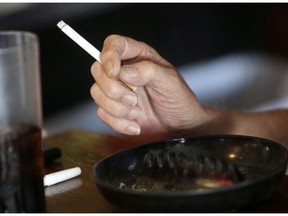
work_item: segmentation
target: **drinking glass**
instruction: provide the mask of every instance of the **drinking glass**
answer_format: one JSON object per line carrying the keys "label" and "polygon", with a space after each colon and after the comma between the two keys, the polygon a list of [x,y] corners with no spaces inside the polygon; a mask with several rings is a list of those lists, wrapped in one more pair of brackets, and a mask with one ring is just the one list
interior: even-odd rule
{"label": "drinking glass", "polygon": [[33,33],[22,31],[0,31],[0,175],[1,179],[0,186],[0,212],[18,213],[19,212],[45,212],[45,201],[43,181],[44,172],[43,151],[41,140],[42,114],[39,57],[39,46],[38,37]]}

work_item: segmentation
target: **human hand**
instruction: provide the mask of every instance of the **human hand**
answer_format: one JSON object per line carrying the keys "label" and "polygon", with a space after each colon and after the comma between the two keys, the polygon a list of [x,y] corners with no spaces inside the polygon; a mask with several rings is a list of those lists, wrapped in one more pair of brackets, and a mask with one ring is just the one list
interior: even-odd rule
{"label": "human hand", "polygon": [[[112,35],[106,38],[100,58],[103,64],[96,62],[91,66],[91,72],[95,80],[95,82],[91,88],[91,95],[98,107],[97,114],[101,120],[117,132],[130,135],[162,134],[183,131],[198,127],[204,121],[207,116],[205,110],[199,103],[196,97],[177,70],[167,61],[160,56],[155,50],[146,44],[121,35]],[[132,91],[122,82],[137,87],[137,90]]]}

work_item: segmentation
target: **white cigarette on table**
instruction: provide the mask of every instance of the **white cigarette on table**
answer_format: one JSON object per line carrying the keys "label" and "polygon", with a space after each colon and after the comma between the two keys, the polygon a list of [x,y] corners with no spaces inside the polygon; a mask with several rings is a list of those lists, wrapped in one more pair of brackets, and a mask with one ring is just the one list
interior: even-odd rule
{"label": "white cigarette on table", "polygon": [[[100,51],[96,48],[79,34],[76,31],[63,21],[61,20],[57,25],[62,31],[76,43],[92,56],[95,59],[100,63],[102,63],[100,59]],[[133,85],[126,84],[131,90],[135,91],[137,88],[138,87],[131,86]]]}
{"label": "white cigarette on table", "polygon": [[80,175],[81,174],[81,170],[80,167],[73,167],[75,168],[71,168],[63,170],[49,174],[45,175],[44,178],[44,186],[49,186],[62,182]]}

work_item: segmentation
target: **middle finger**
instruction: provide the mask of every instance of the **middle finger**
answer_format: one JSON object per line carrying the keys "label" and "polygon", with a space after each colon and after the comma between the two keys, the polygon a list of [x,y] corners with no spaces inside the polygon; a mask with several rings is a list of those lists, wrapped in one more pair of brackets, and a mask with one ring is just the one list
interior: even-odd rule
{"label": "middle finger", "polygon": [[137,106],[128,106],[118,101],[116,101],[106,96],[103,92],[99,87],[97,83],[95,83],[91,88],[91,95],[97,105],[103,109],[108,113],[113,116],[119,118],[126,118],[131,120],[133,119],[137,119],[141,118],[142,114],[142,113],[141,109]]}

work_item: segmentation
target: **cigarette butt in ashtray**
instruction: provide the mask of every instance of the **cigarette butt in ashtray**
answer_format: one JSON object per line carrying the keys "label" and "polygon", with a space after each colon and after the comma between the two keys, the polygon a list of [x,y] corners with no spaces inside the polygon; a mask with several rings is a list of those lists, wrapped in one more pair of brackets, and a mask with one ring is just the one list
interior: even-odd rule
{"label": "cigarette butt in ashtray", "polygon": [[56,172],[49,174],[45,175],[43,180],[44,182],[44,186],[49,186],[65,181],[80,175],[81,174],[81,170],[80,167],[76,167],[68,169],[67,169]]}
{"label": "cigarette butt in ashtray", "polygon": [[[57,25],[62,31],[76,43],[92,56],[95,59],[100,63],[101,63],[100,56],[100,51],[96,48],[79,34],[76,31],[63,21],[61,20]],[[138,88],[131,85],[124,83],[132,90],[134,91]]]}

